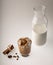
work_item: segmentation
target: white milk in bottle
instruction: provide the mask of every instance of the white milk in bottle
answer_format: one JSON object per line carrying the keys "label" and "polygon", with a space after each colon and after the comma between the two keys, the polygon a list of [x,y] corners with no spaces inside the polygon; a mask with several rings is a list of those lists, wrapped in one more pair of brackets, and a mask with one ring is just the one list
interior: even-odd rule
{"label": "white milk in bottle", "polygon": [[38,45],[42,45],[46,43],[47,35],[47,20],[44,13],[45,7],[43,5],[42,10],[40,9],[38,10],[34,9],[34,13],[35,13],[32,23],[32,43],[34,43]]}
{"label": "white milk in bottle", "polygon": [[47,30],[45,24],[35,24],[33,28],[32,34],[34,35],[32,35],[33,43],[34,43],[38,45],[44,45],[42,44],[46,43],[47,34]]}

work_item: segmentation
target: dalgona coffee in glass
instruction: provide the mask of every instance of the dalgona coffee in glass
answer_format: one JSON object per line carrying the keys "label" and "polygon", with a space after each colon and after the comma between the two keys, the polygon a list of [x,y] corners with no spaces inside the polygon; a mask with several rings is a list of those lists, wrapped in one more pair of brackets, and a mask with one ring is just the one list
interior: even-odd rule
{"label": "dalgona coffee in glass", "polygon": [[18,44],[19,50],[22,56],[26,57],[27,56],[28,56],[31,50],[31,43],[32,43],[31,39],[27,38],[29,37],[23,37],[25,38],[21,38],[18,40]]}

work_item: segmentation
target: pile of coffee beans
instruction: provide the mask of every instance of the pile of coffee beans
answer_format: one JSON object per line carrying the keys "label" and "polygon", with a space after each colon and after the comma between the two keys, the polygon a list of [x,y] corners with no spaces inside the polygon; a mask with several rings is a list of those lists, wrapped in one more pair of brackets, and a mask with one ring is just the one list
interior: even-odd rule
{"label": "pile of coffee beans", "polygon": [[8,55],[8,58],[15,58],[17,61],[19,58],[19,57],[17,53],[14,54],[16,55]]}

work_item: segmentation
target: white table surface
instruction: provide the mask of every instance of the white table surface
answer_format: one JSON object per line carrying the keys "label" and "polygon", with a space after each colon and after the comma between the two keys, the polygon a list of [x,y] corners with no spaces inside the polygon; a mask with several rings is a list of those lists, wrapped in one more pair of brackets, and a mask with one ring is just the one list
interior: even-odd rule
{"label": "white table surface", "polygon": [[[0,21],[1,25],[0,23],[1,28],[1,32],[0,39],[1,40],[0,43],[0,65],[53,65],[53,19],[52,16],[53,18],[52,11],[53,13],[52,9],[53,11],[53,7],[52,4],[53,6],[52,0],[46,0],[48,1],[44,0],[40,1],[42,0],[38,1],[40,0],[32,0],[26,1],[28,0],[24,1],[26,0],[19,1],[21,0],[1,0],[1,16],[2,14],[1,19],[1,23]],[[45,45],[41,46],[36,46],[33,42],[31,46],[33,46],[31,48],[31,52],[28,57],[22,57],[19,52],[18,48],[17,41],[20,37],[26,36],[32,39],[32,26],[31,21],[32,23],[33,13],[32,8],[36,5],[38,4],[38,6],[41,2],[43,5],[43,3],[47,6],[47,10],[48,24],[48,28],[47,43],[46,41]],[[2,55],[4,54],[2,53],[5,48],[6,48],[8,44],[11,44],[11,42],[14,46],[15,47],[13,51],[8,54],[12,54],[13,55],[17,52],[20,58],[18,59],[20,60],[13,59],[15,58],[9,59],[6,55]]]}
{"label": "white table surface", "polygon": [[49,65],[53,65],[53,45],[51,40],[48,40],[46,44],[42,46],[36,46],[36,45],[32,43],[31,53],[30,53],[28,57],[22,57],[19,52],[17,43],[15,43],[13,44],[15,48],[13,49],[15,50],[11,50],[13,51],[8,54],[11,55],[9,54],[15,55],[16,51],[17,52],[20,58],[18,59],[20,60],[13,59],[15,58],[10,59],[5,55],[2,54],[2,51],[6,48],[8,44],[7,43],[5,44],[0,44],[1,46],[0,52],[1,50],[0,55],[0,65],[4,65],[2,64],[7,65],[27,65],[25,64],[30,65],[36,65],[34,64],[39,65],[47,65],[45,64]]}

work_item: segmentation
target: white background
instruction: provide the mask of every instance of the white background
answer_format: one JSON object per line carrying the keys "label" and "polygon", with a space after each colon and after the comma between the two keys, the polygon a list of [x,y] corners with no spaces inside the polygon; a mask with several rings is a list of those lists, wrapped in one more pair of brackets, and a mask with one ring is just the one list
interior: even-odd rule
{"label": "white background", "polygon": [[[53,0],[0,0],[0,65],[53,65]],[[35,43],[32,43],[32,45],[31,52],[29,57],[25,57],[27,58],[21,56],[18,49],[17,40],[21,37],[26,36],[30,38],[32,38],[32,21],[34,13],[33,12],[33,7],[37,6],[38,5],[39,6],[41,4],[45,5],[47,9],[46,10],[46,15],[48,19],[48,34],[47,38],[48,36],[46,44],[43,46],[37,46],[33,44]],[[3,55],[2,52],[7,46],[9,44],[12,43],[15,47],[16,48],[12,51],[13,52],[9,54],[15,54],[13,53],[18,52],[18,54],[20,57],[18,61],[14,59],[8,59],[7,56]]]}

